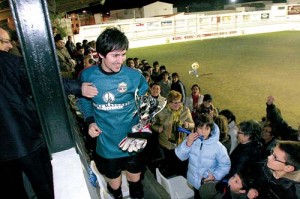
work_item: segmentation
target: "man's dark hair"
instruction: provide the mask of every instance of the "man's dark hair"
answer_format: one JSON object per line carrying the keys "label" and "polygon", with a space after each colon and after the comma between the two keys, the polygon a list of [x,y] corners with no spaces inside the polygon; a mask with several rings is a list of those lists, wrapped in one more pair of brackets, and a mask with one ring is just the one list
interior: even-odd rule
{"label": "man's dark hair", "polygon": [[300,142],[298,141],[285,141],[279,140],[281,141],[278,141],[277,145],[279,149],[285,152],[285,154],[286,164],[289,165],[294,166],[295,170],[299,170],[300,166],[300,152],[299,154],[300,148]]}
{"label": "man's dark hair", "polygon": [[102,32],[97,39],[96,44],[96,51],[105,57],[109,52],[117,50],[118,51],[128,50],[129,46],[129,42],[125,34],[116,28],[108,28]]}

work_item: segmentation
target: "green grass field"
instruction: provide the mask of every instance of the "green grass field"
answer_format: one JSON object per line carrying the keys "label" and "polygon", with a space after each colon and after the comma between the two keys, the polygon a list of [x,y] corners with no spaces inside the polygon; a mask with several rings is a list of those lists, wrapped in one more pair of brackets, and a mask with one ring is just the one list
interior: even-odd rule
{"label": "green grass field", "polygon": [[[276,97],[275,104],[280,108],[282,115],[291,126],[297,128],[300,123],[300,58],[299,54],[300,50],[300,31],[288,31],[282,32],[241,36],[198,41],[194,41],[131,49],[127,52],[127,57],[138,57],[140,60],[145,59],[152,65],[153,61],[157,60],[161,65],[165,65],[170,73],[174,72],[178,72],[181,80],[186,86],[188,95],[191,93],[190,87],[196,83],[200,85],[203,94],[208,93],[212,94],[214,105],[220,109],[229,109],[233,111],[237,118],[238,122],[250,119],[260,120],[265,115],[266,101],[268,95],[273,95]],[[191,64],[197,61],[200,65],[199,71],[200,77],[198,78],[188,73],[191,68]]]}

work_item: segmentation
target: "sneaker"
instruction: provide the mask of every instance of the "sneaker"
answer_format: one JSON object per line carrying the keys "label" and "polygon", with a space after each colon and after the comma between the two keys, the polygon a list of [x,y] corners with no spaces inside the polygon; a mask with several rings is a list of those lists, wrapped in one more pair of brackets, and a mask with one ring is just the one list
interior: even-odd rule
{"label": "sneaker", "polygon": [[89,178],[88,179],[89,181],[92,185],[93,186],[97,188],[98,187],[99,187],[98,181],[96,176],[90,167],[88,168],[88,172]]}

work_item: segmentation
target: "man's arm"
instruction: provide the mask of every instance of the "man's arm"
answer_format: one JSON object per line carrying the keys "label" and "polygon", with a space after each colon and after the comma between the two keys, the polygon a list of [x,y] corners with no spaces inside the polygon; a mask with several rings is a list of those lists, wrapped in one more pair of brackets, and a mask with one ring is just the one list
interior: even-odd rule
{"label": "man's arm", "polygon": [[296,140],[298,139],[297,130],[292,128],[282,117],[279,110],[274,104],[275,99],[274,96],[269,96],[266,103],[267,106],[266,111],[267,115],[267,119],[271,121],[272,124],[274,124],[278,131],[278,132],[282,133],[279,136],[284,140]]}

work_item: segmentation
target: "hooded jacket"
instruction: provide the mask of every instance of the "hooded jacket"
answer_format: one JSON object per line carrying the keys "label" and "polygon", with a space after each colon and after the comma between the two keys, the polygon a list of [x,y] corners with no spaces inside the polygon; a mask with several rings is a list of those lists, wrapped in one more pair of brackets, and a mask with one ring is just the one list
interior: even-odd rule
{"label": "hooded jacket", "polygon": [[201,185],[202,178],[207,178],[209,173],[210,173],[214,176],[216,181],[220,180],[229,172],[231,163],[226,149],[219,141],[219,129],[215,123],[213,128],[208,139],[204,140],[199,139],[195,140],[189,148],[186,144],[187,140],[186,138],[175,150],[175,152],[178,158],[183,161],[184,160],[189,159],[188,169],[187,176],[187,180],[194,188],[199,189]]}

